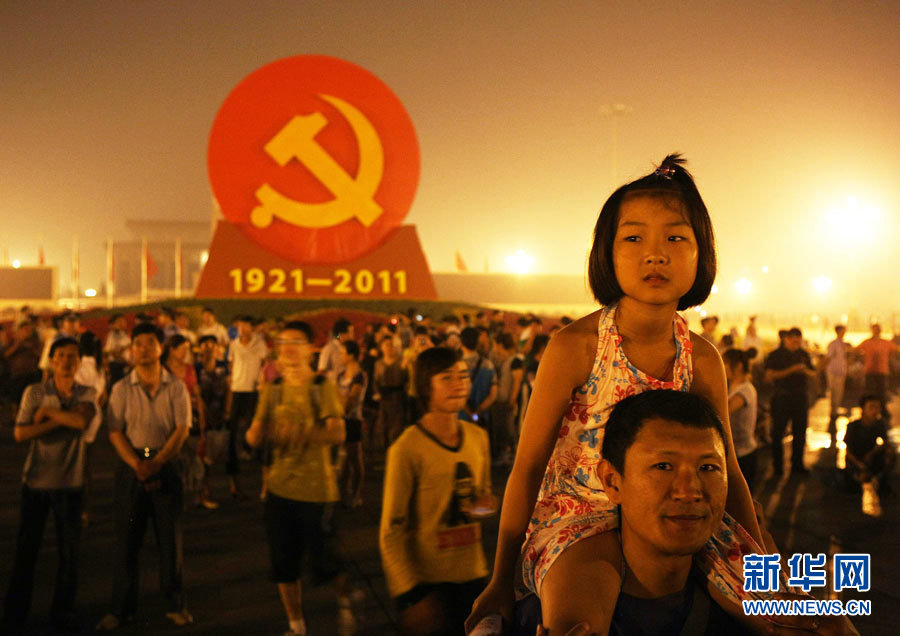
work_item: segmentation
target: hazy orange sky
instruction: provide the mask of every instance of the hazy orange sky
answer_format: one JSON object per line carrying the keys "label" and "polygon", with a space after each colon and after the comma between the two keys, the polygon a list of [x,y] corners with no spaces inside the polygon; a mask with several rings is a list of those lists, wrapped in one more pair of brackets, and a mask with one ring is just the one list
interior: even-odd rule
{"label": "hazy orange sky", "polygon": [[[647,172],[671,150],[684,152],[713,216],[721,264],[717,304],[726,308],[844,311],[855,303],[865,312],[896,311],[900,196],[900,77],[900,25],[894,3],[796,2],[531,2],[0,2],[0,166],[1,240],[9,245],[10,258],[36,262],[38,236],[44,234],[48,262],[59,264],[62,284],[68,285],[71,237],[78,234],[82,247],[82,288],[103,283],[105,237],[126,238],[125,218],[210,219],[210,192],[205,163],[210,124],[226,95],[245,75],[277,58],[322,53],[351,61],[377,74],[403,101],[418,132],[422,161],[420,186],[407,221],[416,225],[433,270],[451,270],[456,249],[474,270],[504,270],[506,256],[520,248],[534,256],[536,271],[582,273],[598,209],[616,184]],[[619,121],[618,174],[614,184],[611,127],[599,108],[621,102],[634,109]],[[834,282],[819,298],[811,280],[823,274]],[[733,283],[742,276],[753,283],[750,295],[738,296]]]}

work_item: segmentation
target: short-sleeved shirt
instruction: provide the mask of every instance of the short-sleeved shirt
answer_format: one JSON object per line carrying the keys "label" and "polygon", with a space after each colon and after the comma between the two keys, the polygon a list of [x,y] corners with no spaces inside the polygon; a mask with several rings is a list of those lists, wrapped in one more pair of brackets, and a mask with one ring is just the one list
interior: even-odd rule
{"label": "short-sleeved shirt", "polygon": [[344,366],[341,360],[343,348],[341,341],[333,337],[320,351],[317,368],[318,372],[327,374],[328,378],[335,381],[337,377],[342,371]]}
{"label": "short-sleeved shirt", "polygon": [[254,419],[262,421],[266,431],[271,431],[283,425],[288,431],[295,430],[302,441],[285,445],[273,444],[272,462],[267,472],[266,480],[267,490],[276,496],[297,501],[324,503],[338,501],[340,497],[335,470],[331,461],[330,445],[306,440],[307,433],[326,419],[333,417],[343,417],[344,412],[338,399],[336,384],[326,379],[316,386],[311,382],[298,386],[286,385],[282,382],[264,385],[260,392],[260,398]]}
{"label": "short-sleeved shirt", "polygon": [[826,372],[835,376],[845,376],[848,370],[847,353],[847,343],[837,338],[828,344],[827,352],[828,364],[826,368]]}
{"label": "short-sleeved shirt", "polygon": [[[60,426],[30,441],[23,472],[23,481],[29,488],[41,490],[82,488],[83,483],[86,441],[83,432],[68,427]],[[94,404],[96,393],[94,389],[77,383],[73,384],[71,396],[67,398],[60,397],[52,377],[45,382],[33,384],[26,388],[16,419],[16,426],[31,425],[36,411],[42,406],[67,411],[82,403]]]}
{"label": "short-sleeved shirt", "polygon": [[228,358],[232,364],[231,377],[231,388],[233,392],[252,392],[257,390],[257,382],[260,370],[264,361],[268,354],[268,350],[263,339],[254,334],[249,344],[243,344],[238,338],[232,342],[229,349]]}
{"label": "short-sleeved shirt", "polygon": [[122,351],[121,355],[115,356],[119,359],[126,361],[129,359],[129,348],[131,344],[131,337],[127,332],[113,329],[107,334],[104,346],[103,351],[111,354],[115,351]]}
{"label": "short-sleeved shirt", "polygon": [[[765,370],[783,370],[802,362],[808,369],[813,369],[809,354],[803,349],[791,351],[783,347],[779,347],[768,355],[765,361]],[[774,381],[777,392],[795,395],[806,395],[807,385],[807,374],[798,372]]]}
{"label": "short-sleeved shirt", "polygon": [[870,338],[862,342],[858,348],[863,353],[864,359],[864,372],[868,374],[889,375],[890,371],[889,360],[891,353],[897,350],[897,346],[891,340]]}
{"label": "short-sleeved shirt", "polygon": [[367,384],[367,378],[365,372],[360,371],[351,376],[344,370],[338,375],[337,384],[339,393],[343,398],[349,395],[354,385],[359,385],[361,389],[356,399],[352,401],[347,401],[345,408],[345,417],[359,420],[363,420],[362,410]]}
{"label": "short-sleeved shirt", "polygon": [[176,378],[165,368],[161,368],[160,384],[155,395],[149,396],[141,383],[136,369],[113,386],[108,405],[108,420],[109,430],[123,432],[131,445],[136,448],[147,448],[158,450],[162,448],[177,427],[191,427],[191,403],[186,385],[180,380]]}
{"label": "short-sleeved shirt", "polygon": [[886,426],[882,418],[869,425],[865,425],[861,420],[856,420],[849,423],[847,427],[844,439],[848,452],[852,453],[856,458],[860,460],[876,446],[879,436],[884,444],[889,444],[889,440]]}
{"label": "short-sleeved shirt", "polygon": [[732,388],[729,394],[729,399],[735,395],[740,395],[744,400],[745,404],[739,409],[730,415],[730,421],[735,452],[737,457],[742,457],[751,453],[757,448],[755,432],[758,405],[756,388],[749,382],[744,382]]}
{"label": "short-sleeved shirt", "polygon": [[498,380],[497,403],[509,403],[514,384],[513,371],[525,368],[523,358],[517,355],[512,355],[500,364],[498,370]]}
{"label": "short-sleeved shirt", "polygon": [[229,341],[227,329],[221,324],[216,322],[209,326],[200,326],[197,330],[197,338],[202,337],[207,335],[211,335],[215,337],[220,345],[228,345]]}
{"label": "short-sleeved shirt", "polygon": [[[497,383],[496,376],[493,364],[486,358],[477,354],[463,357],[467,365],[471,382],[471,387],[467,405],[470,410],[474,411],[489,395],[492,387]],[[462,419],[468,420],[469,416],[464,410],[459,414]]]}
{"label": "short-sleeved shirt", "polygon": [[229,370],[227,364],[223,361],[216,361],[212,370],[208,371],[202,363],[197,363],[194,368],[206,412],[206,421],[207,427],[216,428],[224,422],[225,404],[229,388],[228,384]]}

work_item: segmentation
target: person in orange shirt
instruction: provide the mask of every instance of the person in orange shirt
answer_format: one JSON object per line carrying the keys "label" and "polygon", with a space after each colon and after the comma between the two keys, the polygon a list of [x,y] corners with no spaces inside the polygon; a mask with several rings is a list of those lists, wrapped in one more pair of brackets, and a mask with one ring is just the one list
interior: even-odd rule
{"label": "person in orange shirt", "polygon": [[890,368],[889,364],[890,356],[898,350],[897,344],[881,337],[881,325],[874,322],[871,326],[872,337],[862,342],[856,349],[863,357],[866,392],[877,396],[881,399],[882,407],[882,417],[887,420],[891,418],[887,407],[887,391]]}

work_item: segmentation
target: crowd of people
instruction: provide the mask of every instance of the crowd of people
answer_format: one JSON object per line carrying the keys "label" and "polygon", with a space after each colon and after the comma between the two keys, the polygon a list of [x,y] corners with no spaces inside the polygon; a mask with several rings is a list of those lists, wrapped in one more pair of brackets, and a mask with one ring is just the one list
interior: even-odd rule
{"label": "crowd of people", "polygon": [[[845,344],[841,327],[816,368],[797,328],[786,329],[766,356],[752,319],[743,343],[733,334],[717,342],[711,319],[694,335],[679,311],[701,304],[709,295],[717,268],[709,213],[680,157],[670,156],[652,173],[615,191],[598,218],[587,278],[601,309],[578,320],[563,319],[546,324],[533,314],[511,319],[498,310],[433,318],[410,310],[379,323],[358,324],[340,317],[318,351],[312,327],[301,319],[261,320],[242,314],[225,327],[208,307],[194,330],[189,316],[163,307],[152,315],[111,316],[103,344],[70,313],[60,317],[57,332],[43,321],[22,320],[4,349],[7,399],[16,407],[15,439],[30,444],[23,475],[20,530],[2,621],[7,631],[25,628],[41,532],[48,513],[54,513],[61,562],[51,616],[59,629],[77,629],[75,602],[79,529],[90,520],[90,445],[104,422],[118,460],[114,491],[116,542],[110,610],[95,627],[108,632],[135,618],[138,608],[139,553],[147,525],[155,527],[167,619],[177,626],[193,623],[183,591],[182,519],[185,505],[217,510],[223,495],[210,488],[210,470],[225,469],[231,498],[248,498],[240,471],[260,470],[271,570],[292,636],[306,634],[300,564],[307,555],[316,581],[333,585],[340,634],[355,633],[354,594],[336,542],[334,515],[339,508],[361,506],[368,458],[383,457],[385,470],[379,543],[385,576],[404,634],[499,633],[677,634],[689,623],[697,633],[772,633],[797,628],[820,634],[855,634],[845,618],[741,617],[740,601],[777,597],[744,589],[739,555],[776,551],[751,494],[762,473],[760,447],[771,446],[771,476],[780,477],[785,469],[783,436],[791,424],[790,472],[803,477],[810,378],[825,374],[836,419],[842,412],[849,359],[860,355],[866,374],[861,417],[847,425],[847,485],[888,495],[894,454],[887,432],[889,377],[898,348],[872,325],[872,338],[853,348]],[[482,519],[502,514],[492,571],[482,547]],[[511,470],[501,504],[492,489],[492,469]],[[769,417],[760,417],[761,392],[771,394]]]}

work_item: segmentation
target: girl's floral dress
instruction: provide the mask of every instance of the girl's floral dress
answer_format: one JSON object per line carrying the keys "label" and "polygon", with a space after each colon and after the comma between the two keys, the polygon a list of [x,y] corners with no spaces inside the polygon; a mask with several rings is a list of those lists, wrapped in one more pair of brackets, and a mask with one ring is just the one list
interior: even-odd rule
{"label": "girl's floral dress", "polygon": [[[677,313],[673,325],[676,347],[673,380],[666,382],[650,377],[632,365],[624,354],[614,320],[615,306],[602,308],[599,319],[597,355],[592,370],[585,384],[574,391],[560,428],[559,435],[544,476],[523,546],[523,575],[526,588],[539,594],[542,579],[559,555],[571,545],[582,539],[617,528],[619,524],[616,506],[608,499],[597,473],[605,425],[612,407],[622,399],[648,390],[669,389],[688,392],[692,379],[692,345],[686,320]],[[763,596],[743,591],[743,554],[763,553],[749,534],[726,512],[719,529],[695,558],[695,562],[708,576],[709,581],[727,597],[736,601]]]}

